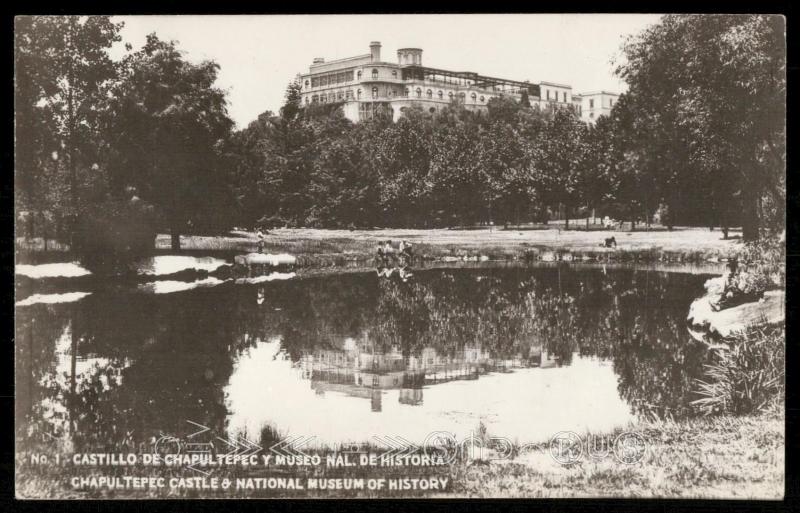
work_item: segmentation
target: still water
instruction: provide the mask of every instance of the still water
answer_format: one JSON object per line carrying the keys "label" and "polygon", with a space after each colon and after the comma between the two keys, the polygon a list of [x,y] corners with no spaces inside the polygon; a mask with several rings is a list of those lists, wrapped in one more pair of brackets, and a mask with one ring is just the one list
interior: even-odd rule
{"label": "still water", "polygon": [[20,445],[48,440],[85,451],[114,451],[138,446],[165,435],[184,437],[205,425],[219,437],[242,435],[266,444],[278,437],[314,436],[309,445],[372,441],[377,436],[396,436],[421,444],[431,432],[446,431],[461,439],[483,426],[491,435],[508,437],[521,443],[545,441],[559,431],[611,430],[641,416],[691,416],[693,380],[701,374],[706,348],[688,335],[685,320],[690,301],[702,294],[707,275],[646,270],[553,266],[417,270],[407,282],[363,272],[313,277],[294,276],[255,283],[220,282],[193,288],[132,287],[97,290],[66,302],[18,302],[16,351],[17,435]]}

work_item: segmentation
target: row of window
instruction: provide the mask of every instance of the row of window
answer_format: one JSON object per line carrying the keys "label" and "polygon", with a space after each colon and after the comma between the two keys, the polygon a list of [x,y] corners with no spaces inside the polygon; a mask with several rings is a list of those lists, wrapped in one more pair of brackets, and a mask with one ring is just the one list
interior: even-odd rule
{"label": "row of window", "polygon": [[310,83],[308,79],[305,82],[305,87],[319,87],[353,81],[353,70],[346,71],[311,77]]}
{"label": "row of window", "polygon": [[[309,81],[307,78],[304,82],[305,88],[314,87],[320,87],[353,81],[354,74],[353,70],[312,77]],[[372,79],[377,79],[379,75],[378,69],[373,68],[371,72]],[[362,78],[362,71],[358,70],[356,74],[356,79],[360,81]],[[392,78],[396,79],[398,75],[397,70],[391,70]]]}
{"label": "row of window", "polygon": [[[592,109],[594,108],[594,99],[590,99],[589,102],[589,108]],[[613,99],[610,98],[609,101],[609,108],[613,107]]]}
{"label": "row of window", "polygon": [[[554,96],[552,99],[556,101],[558,101],[558,91],[552,91]],[[546,93],[546,98],[547,100],[551,100],[551,90],[547,90]],[[565,103],[567,102],[567,94],[566,92],[562,92],[563,97],[562,101]]]}
{"label": "row of window", "polygon": [[[333,92],[327,94],[312,95],[311,102],[319,102],[323,103],[350,100],[354,99],[352,90],[348,90],[344,92],[340,91],[335,93]],[[372,99],[377,99],[379,91],[377,87],[372,87]],[[417,98],[422,98],[422,88],[415,88],[415,94]],[[429,89],[425,92],[427,99],[433,99],[433,91]],[[475,92],[471,92],[471,98],[473,102],[478,101],[478,96]],[[358,89],[356,93],[356,99],[362,99],[362,90]],[[444,93],[440,89],[437,93],[438,99],[444,99]],[[397,91],[390,89],[388,93],[389,97],[395,96]],[[463,102],[466,96],[464,92],[460,92],[458,95]],[[455,95],[451,90],[448,94],[448,98],[452,101]],[[405,97],[410,96],[410,89],[405,87]],[[480,103],[485,103],[486,99],[482,94],[479,98]],[[306,96],[306,105],[310,99]]]}

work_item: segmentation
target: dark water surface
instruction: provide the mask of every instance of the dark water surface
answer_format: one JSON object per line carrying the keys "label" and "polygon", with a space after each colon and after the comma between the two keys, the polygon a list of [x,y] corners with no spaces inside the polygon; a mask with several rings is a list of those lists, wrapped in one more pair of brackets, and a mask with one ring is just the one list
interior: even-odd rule
{"label": "dark water surface", "polygon": [[524,442],[546,440],[559,431],[610,430],[642,415],[689,416],[694,378],[701,374],[706,348],[690,338],[684,323],[690,302],[701,294],[708,275],[645,270],[554,266],[532,267],[417,270],[408,282],[378,277],[374,272],[278,280],[256,285],[227,283],[163,294],[146,289],[97,291],[72,302],[17,307],[16,372],[17,437],[22,449],[28,443],[51,440],[84,451],[117,451],[167,435],[183,437],[204,425],[220,436],[243,434],[255,441],[277,436],[315,436],[314,443],[368,441],[377,436],[398,436],[420,443],[433,431],[446,431],[462,438],[483,424],[490,434]]}

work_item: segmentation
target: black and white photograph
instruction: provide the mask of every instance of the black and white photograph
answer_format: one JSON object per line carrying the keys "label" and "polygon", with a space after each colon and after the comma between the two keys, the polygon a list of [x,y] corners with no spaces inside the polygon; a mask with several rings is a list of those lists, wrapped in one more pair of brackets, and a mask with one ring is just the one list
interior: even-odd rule
{"label": "black and white photograph", "polygon": [[57,15],[18,15],[13,18],[13,274],[14,493],[17,499],[299,499],[626,498],[783,500],[786,494],[786,18],[779,14],[424,14],[72,15],[60,8]]}

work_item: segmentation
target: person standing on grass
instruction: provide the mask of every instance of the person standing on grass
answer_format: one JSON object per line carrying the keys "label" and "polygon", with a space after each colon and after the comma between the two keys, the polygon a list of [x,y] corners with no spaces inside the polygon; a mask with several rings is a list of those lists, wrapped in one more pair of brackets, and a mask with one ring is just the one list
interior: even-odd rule
{"label": "person standing on grass", "polygon": [[379,241],[377,245],[376,258],[377,258],[379,262],[383,261],[383,250],[382,241]]}
{"label": "person standing on grass", "polygon": [[388,261],[391,257],[393,260],[394,256],[394,250],[391,243],[391,240],[386,240],[384,246],[384,258]]}
{"label": "person standing on grass", "polygon": [[400,242],[399,250],[401,255],[405,261],[406,265],[410,264],[413,256],[412,249],[412,244],[405,240]]}
{"label": "person standing on grass", "polygon": [[263,253],[263,252],[265,245],[264,234],[261,228],[258,228],[257,235],[258,242],[257,243],[258,249],[258,253]]}

